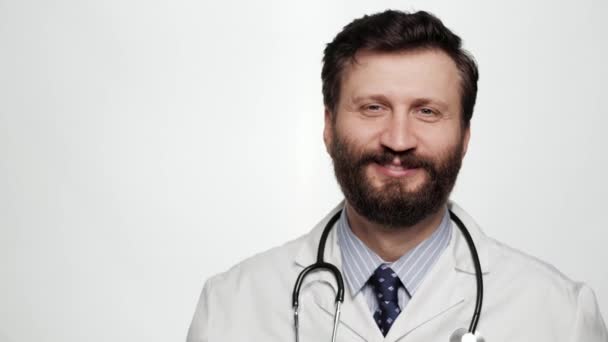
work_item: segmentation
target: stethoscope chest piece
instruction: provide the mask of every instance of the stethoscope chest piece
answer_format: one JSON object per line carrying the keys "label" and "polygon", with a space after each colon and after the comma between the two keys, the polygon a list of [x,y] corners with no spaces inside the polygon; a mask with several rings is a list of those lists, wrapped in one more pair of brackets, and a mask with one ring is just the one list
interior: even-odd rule
{"label": "stethoscope chest piece", "polygon": [[485,339],[480,335],[478,331],[474,334],[469,332],[467,329],[463,328],[459,328],[452,334],[450,338],[450,342],[485,342]]}

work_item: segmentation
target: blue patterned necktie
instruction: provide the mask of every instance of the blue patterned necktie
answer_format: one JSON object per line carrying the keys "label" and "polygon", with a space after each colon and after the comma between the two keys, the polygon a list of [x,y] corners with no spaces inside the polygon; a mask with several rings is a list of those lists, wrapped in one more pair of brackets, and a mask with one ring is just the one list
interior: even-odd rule
{"label": "blue patterned necktie", "polygon": [[385,337],[397,317],[401,312],[398,301],[398,291],[399,287],[403,286],[397,274],[387,265],[383,264],[378,267],[374,272],[369,281],[373,288],[378,302],[378,307],[373,315],[375,321],[379,327]]}

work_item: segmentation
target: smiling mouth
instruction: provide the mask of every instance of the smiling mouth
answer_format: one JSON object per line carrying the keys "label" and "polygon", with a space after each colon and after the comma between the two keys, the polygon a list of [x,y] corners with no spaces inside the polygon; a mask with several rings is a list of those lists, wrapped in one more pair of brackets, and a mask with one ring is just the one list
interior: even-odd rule
{"label": "smiling mouth", "polygon": [[386,176],[391,177],[401,177],[410,176],[417,172],[420,168],[409,168],[405,166],[392,163],[383,164],[373,163],[373,167],[380,173]]}

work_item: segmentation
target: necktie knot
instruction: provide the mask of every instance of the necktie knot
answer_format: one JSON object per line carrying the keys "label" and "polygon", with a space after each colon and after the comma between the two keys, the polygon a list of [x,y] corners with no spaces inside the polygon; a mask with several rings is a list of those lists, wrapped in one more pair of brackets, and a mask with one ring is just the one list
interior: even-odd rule
{"label": "necktie knot", "polygon": [[369,281],[373,288],[378,302],[378,308],[374,314],[374,318],[384,336],[386,335],[395,320],[401,311],[398,302],[398,293],[399,287],[403,286],[398,276],[386,263],[378,267],[374,272]]}
{"label": "necktie knot", "polygon": [[383,264],[378,267],[370,278],[370,283],[373,287],[376,293],[377,297],[384,299],[385,301],[388,300],[396,302],[398,301],[398,289],[402,284],[397,274],[387,265]]}

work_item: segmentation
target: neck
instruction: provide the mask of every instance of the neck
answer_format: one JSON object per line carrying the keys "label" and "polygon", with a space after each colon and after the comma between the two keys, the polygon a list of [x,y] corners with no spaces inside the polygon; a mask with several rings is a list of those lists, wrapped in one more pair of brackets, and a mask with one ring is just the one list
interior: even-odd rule
{"label": "neck", "polygon": [[352,232],[364,243],[379,256],[384,260],[388,262],[393,262],[412,249],[431,235],[438,228],[445,213],[445,206],[416,224],[408,227],[389,227],[372,222],[362,216],[346,201],[346,212]]}

